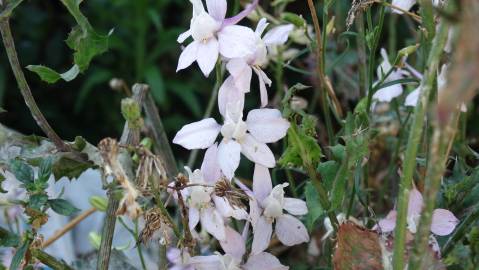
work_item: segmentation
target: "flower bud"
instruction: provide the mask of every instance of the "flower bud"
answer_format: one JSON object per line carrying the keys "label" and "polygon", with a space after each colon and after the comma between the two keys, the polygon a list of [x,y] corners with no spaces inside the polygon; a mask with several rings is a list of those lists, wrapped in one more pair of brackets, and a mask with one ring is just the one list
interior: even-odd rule
{"label": "flower bud", "polygon": [[94,207],[99,211],[105,212],[107,208],[108,203],[106,199],[106,198],[98,196],[91,196],[89,200],[90,204]]}

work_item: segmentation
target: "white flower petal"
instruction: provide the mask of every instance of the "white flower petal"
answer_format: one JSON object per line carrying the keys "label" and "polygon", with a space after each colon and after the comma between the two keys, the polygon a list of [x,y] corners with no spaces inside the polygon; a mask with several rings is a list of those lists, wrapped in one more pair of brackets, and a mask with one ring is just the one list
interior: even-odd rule
{"label": "white flower petal", "polygon": [[408,209],[408,217],[411,217],[419,215],[422,211],[423,203],[423,198],[421,193],[414,187],[410,192],[409,196]]}
{"label": "white flower petal", "polygon": [[268,248],[271,239],[272,233],[272,223],[267,220],[264,216],[261,216],[258,220],[258,221],[255,227],[253,228],[254,232],[252,247],[251,254],[257,254],[263,251]]}
{"label": "white flower petal", "polygon": [[260,142],[267,143],[271,143],[275,142],[279,140],[285,136],[290,125],[290,124],[287,120],[283,118],[280,111],[276,109],[254,109],[249,112],[246,121],[248,127],[248,131]]}
{"label": "white flower petal", "polygon": [[276,219],[276,224],[275,231],[277,236],[281,243],[287,246],[291,246],[299,244],[305,242],[309,242],[309,236],[307,231],[303,223],[296,218],[292,216],[287,214],[283,214],[283,215]]}
{"label": "white flower petal", "polygon": [[405,106],[415,107],[417,104],[420,92],[420,87],[418,87],[410,93],[408,95],[405,100]]}
{"label": "white flower petal", "polygon": [[269,171],[269,169],[261,165],[257,164],[255,164],[253,178],[253,192],[256,199],[260,202],[262,202],[271,192],[272,188],[272,184],[271,177]]}
{"label": "white flower petal", "polygon": [[233,76],[229,76],[223,83],[220,88],[218,94],[218,105],[220,113],[223,117],[226,117],[226,108],[232,104],[238,102],[240,107],[244,107],[244,98],[245,94],[236,87]]}
{"label": "white flower petal", "polygon": [[401,95],[403,91],[403,88],[401,84],[396,84],[382,88],[378,90],[374,93],[373,98],[374,99],[380,102],[391,102],[393,98],[395,98]]}
{"label": "white flower petal", "polygon": [[243,266],[243,270],[260,270],[258,269],[265,270],[285,270],[289,269],[289,267],[282,265],[278,259],[274,256],[272,254],[265,252],[263,252],[258,254],[251,256]]}
{"label": "white flower petal", "polygon": [[198,49],[198,41],[194,41],[188,45],[182,52],[179,58],[177,68],[177,72],[188,67],[196,60]]}
{"label": "white flower petal", "polygon": [[219,50],[222,55],[227,58],[237,58],[244,57],[250,54],[254,53],[256,47],[255,40],[255,34],[250,28],[242,26],[236,25],[225,26],[218,34],[219,44]]}
{"label": "white flower petal", "polygon": [[189,37],[191,36],[191,32],[192,31],[188,30],[184,32],[179,35],[177,39],[177,42],[181,44],[182,43]]}
{"label": "white flower petal", "polygon": [[259,84],[260,90],[261,107],[265,107],[268,103],[268,95],[266,85],[270,86],[272,82],[268,77],[260,68],[255,67],[253,68],[258,77]]}
{"label": "white flower petal", "polygon": [[198,43],[197,61],[201,70],[206,77],[209,75],[214,68],[218,58],[219,48],[218,41],[214,38],[210,38],[206,43],[202,42]]}
{"label": "white flower petal", "polygon": [[284,203],[283,208],[291,214],[294,215],[304,215],[308,213],[308,209],[305,201],[304,201],[300,199],[292,198],[284,198]]}
{"label": "white flower petal", "polygon": [[221,257],[218,255],[212,255],[208,256],[195,256],[190,258],[188,264],[194,267],[194,269],[199,270],[222,270]]}
{"label": "white flower petal", "polygon": [[268,22],[267,24],[267,19],[265,18],[261,18],[257,25],[256,29],[255,30],[256,35],[261,36],[266,28],[269,24]]}
{"label": "white flower petal", "polygon": [[238,220],[244,220],[248,219],[248,214],[244,209],[240,208],[236,208],[232,207],[228,201],[224,198],[213,196],[213,201],[215,202],[215,206],[222,216],[228,218],[228,217],[232,217]]}
{"label": "white flower petal", "polygon": [[391,232],[394,230],[396,223],[396,219],[397,213],[394,209],[393,211],[390,211],[387,216],[383,219],[379,220],[378,225],[373,228],[374,229],[376,229],[383,233]]}
{"label": "white flower petal", "polygon": [[189,228],[190,230],[194,230],[194,229],[197,225],[198,224],[200,219],[200,215],[198,209],[193,207],[190,207],[189,210]]}
{"label": "white flower petal", "polygon": [[244,255],[246,251],[245,246],[245,242],[241,235],[233,229],[229,227],[225,227],[225,239],[221,241],[220,240],[220,244],[225,253],[230,255],[234,257],[237,261],[241,261],[243,256]]}
{"label": "white flower petal", "polygon": [[233,77],[236,88],[242,92],[246,93],[250,91],[250,87],[252,76],[252,68],[248,64],[243,58],[234,58],[229,61],[226,66],[227,69]]}
{"label": "white flower petal", "polygon": [[201,171],[204,179],[206,183],[211,184],[213,184],[217,182],[221,176],[221,171],[219,165],[217,156],[218,148],[217,144],[215,142],[213,145],[209,147],[205,153],[203,161],[201,167]]}
{"label": "white flower petal", "polygon": [[201,224],[204,229],[218,240],[220,240],[220,241],[225,239],[225,227],[223,219],[219,213],[212,206],[201,211],[200,216]]}
{"label": "white flower petal", "polygon": [[254,137],[247,133],[242,142],[241,147],[241,152],[249,159],[254,162],[269,168],[273,168],[276,163],[275,158],[272,152],[266,144],[258,142]]}
{"label": "white flower petal", "polygon": [[[392,5],[400,8],[406,11],[409,11],[416,2],[416,0],[393,0],[392,3]],[[392,8],[392,13],[403,14],[403,12],[397,9]]]}
{"label": "white flower petal", "polygon": [[287,25],[283,25],[272,28],[271,30],[267,32],[263,38],[264,43],[268,46],[275,45],[280,45],[285,44],[287,40],[290,32],[294,29],[294,27],[291,23]]}
{"label": "white flower petal", "polygon": [[223,21],[226,15],[227,7],[227,1],[225,0],[206,0],[206,4],[207,6],[208,12],[212,17],[218,21]]}
{"label": "white flower petal", "polygon": [[188,149],[204,149],[210,147],[214,142],[220,131],[221,127],[213,118],[208,118],[200,121],[185,125],[178,132],[173,140],[173,143],[178,144]]}
{"label": "white flower petal", "polygon": [[218,148],[218,161],[221,169],[224,175],[230,180],[234,177],[234,174],[239,165],[240,161],[240,157],[241,147],[236,141],[232,140],[227,141],[223,140],[220,144]]}

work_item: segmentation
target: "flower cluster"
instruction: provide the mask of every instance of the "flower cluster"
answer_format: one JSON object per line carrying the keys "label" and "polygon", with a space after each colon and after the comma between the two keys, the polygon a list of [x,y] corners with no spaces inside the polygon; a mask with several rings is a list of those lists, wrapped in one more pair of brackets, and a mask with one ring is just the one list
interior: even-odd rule
{"label": "flower cluster", "polygon": [[[208,77],[217,64],[230,73],[218,90],[218,108],[223,120],[221,125],[213,118],[208,118],[182,126],[172,141],[188,149],[207,149],[200,169],[192,170],[185,166],[189,176],[188,188],[182,191],[188,207],[189,228],[195,237],[200,238],[201,234],[194,230],[201,224],[201,228],[218,240],[225,254],[217,252],[208,256],[191,256],[183,251],[176,251],[175,263],[179,269],[257,269],[289,269],[280,263],[278,259],[266,251],[272,238],[274,226],[276,236],[281,243],[290,246],[309,241],[309,236],[305,227],[295,216],[305,215],[308,211],[305,201],[285,197],[284,187],[289,184],[280,184],[273,187],[269,169],[276,166],[275,156],[267,144],[277,142],[285,136],[290,125],[278,109],[266,108],[268,101],[267,87],[272,83],[265,71],[270,54],[275,51],[275,46],[281,46],[287,41],[293,25],[279,25],[266,32],[268,24],[264,17],[258,22],[255,30],[236,24],[254,10],[258,1],[254,1],[237,15],[231,18],[225,18],[227,9],[226,0],[206,0],[207,11],[201,0],[190,0],[193,6],[193,14],[189,30],[179,36],[178,43],[184,43],[190,36],[194,40],[185,47],[179,58],[177,71],[187,68],[196,61],[203,74]],[[250,111],[243,117],[245,93],[250,92],[253,72],[257,75],[261,99],[259,108]],[[255,164],[252,189],[235,178],[235,172],[240,164],[241,154]],[[246,206],[240,205],[228,196],[228,192],[244,193],[249,202],[249,213]],[[242,235],[231,227],[230,218],[243,222]],[[246,243],[252,226],[253,240],[249,255],[244,259],[247,250]],[[224,192],[218,192],[220,185],[227,186],[231,190]]]}

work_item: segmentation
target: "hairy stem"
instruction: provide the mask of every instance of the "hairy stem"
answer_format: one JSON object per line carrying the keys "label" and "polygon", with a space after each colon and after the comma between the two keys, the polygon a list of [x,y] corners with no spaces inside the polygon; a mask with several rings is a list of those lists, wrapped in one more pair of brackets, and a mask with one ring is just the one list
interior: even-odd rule
{"label": "hairy stem", "polygon": [[416,157],[423,130],[426,110],[428,106],[429,97],[435,83],[437,70],[439,65],[440,57],[447,38],[447,26],[441,22],[437,36],[433,39],[433,46],[429,56],[428,64],[428,69],[421,83],[420,94],[417,104],[414,111],[413,120],[406,149],[403,166],[403,170],[400,182],[397,207],[397,218],[395,230],[395,239],[393,261],[393,266],[395,270],[403,270],[405,265],[404,258],[407,213],[409,197],[409,193],[412,187],[414,170],[416,166]]}
{"label": "hairy stem", "polygon": [[63,141],[51,127],[37,105],[22,70],[15,47],[14,40],[11,31],[8,17],[0,19],[0,30],[8,58],[19,88],[24,100],[37,124],[51,141],[53,142],[59,151],[63,151],[65,152],[70,151],[70,147],[66,144]]}

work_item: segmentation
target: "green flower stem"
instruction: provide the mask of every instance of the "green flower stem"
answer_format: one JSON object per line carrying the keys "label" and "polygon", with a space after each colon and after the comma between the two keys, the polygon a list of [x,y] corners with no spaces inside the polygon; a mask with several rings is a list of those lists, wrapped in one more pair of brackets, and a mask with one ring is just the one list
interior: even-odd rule
{"label": "green flower stem", "polygon": [[71,150],[69,146],[63,142],[63,141],[51,127],[37,105],[22,70],[22,67],[19,61],[9,23],[9,16],[0,19],[0,30],[8,58],[19,88],[24,100],[37,124],[51,141],[54,143],[58,150],[66,152]]}
{"label": "green flower stem", "polygon": [[70,266],[63,261],[60,261],[56,259],[56,258],[45,252],[40,249],[30,249],[31,253],[33,257],[34,257],[47,266],[53,269],[58,270],[74,270]]}
{"label": "green flower stem", "polygon": [[420,92],[419,101],[414,111],[413,120],[410,132],[403,165],[403,173],[400,180],[397,208],[397,218],[395,230],[395,239],[393,261],[393,266],[395,270],[403,270],[405,264],[404,259],[405,241],[407,213],[409,197],[409,193],[412,187],[413,177],[416,165],[416,157],[422,134],[424,125],[425,114],[428,104],[429,97],[435,83],[437,70],[439,65],[440,57],[447,39],[448,27],[443,23],[441,23],[437,34],[433,41],[433,45],[428,60],[429,65],[422,82],[422,86]]}

